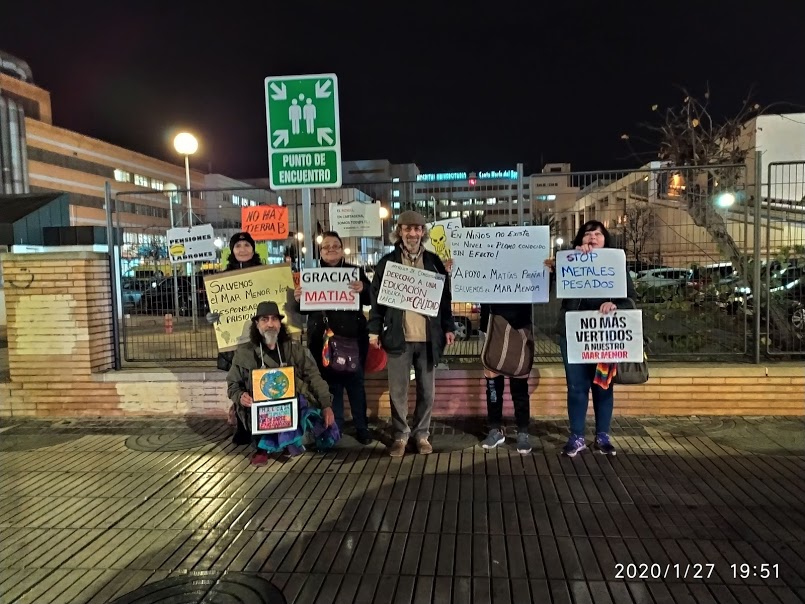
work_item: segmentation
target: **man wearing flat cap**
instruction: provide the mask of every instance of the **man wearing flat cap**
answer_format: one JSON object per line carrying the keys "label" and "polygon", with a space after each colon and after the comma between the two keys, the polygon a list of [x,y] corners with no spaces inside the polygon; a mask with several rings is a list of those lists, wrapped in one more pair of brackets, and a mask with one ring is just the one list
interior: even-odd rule
{"label": "man wearing flat cap", "polygon": [[[388,358],[387,365],[394,441],[390,449],[390,456],[399,457],[404,455],[409,439],[412,435],[419,454],[429,454],[434,450],[428,439],[434,398],[435,382],[435,369],[447,345],[454,342],[455,324],[451,309],[451,291],[448,272],[437,255],[425,250],[423,243],[426,234],[426,220],[419,212],[405,211],[399,216],[394,233],[395,246],[393,251],[386,255],[377,263],[371,289],[372,306],[368,324],[370,346],[385,349]],[[437,316],[431,317],[415,312],[379,305],[377,301],[388,261],[446,275],[446,279]],[[413,365],[416,384],[416,403],[412,427],[407,423],[410,370]]]}
{"label": "man wearing flat cap", "polygon": [[[243,424],[251,431],[251,408],[253,401],[252,370],[262,368],[294,367],[296,396],[305,401],[305,406],[319,410],[325,427],[330,428],[335,422],[331,406],[332,396],[328,386],[321,376],[315,361],[306,347],[290,338],[282,321],[284,317],[274,301],[264,301],[259,303],[250,327],[250,340],[238,346],[227,376],[228,396],[235,404],[237,413]],[[255,449],[250,462],[256,466],[266,465],[269,451],[274,452],[287,447],[277,444],[291,441],[275,440],[266,447],[266,438],[252,434],[252,443]],[[293,454],[304,447],[294,446]]]}

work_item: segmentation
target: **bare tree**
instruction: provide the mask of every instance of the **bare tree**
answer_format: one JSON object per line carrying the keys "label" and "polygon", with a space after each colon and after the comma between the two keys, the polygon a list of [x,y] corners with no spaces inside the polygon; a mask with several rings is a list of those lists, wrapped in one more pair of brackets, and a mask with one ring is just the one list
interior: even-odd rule
{"label": "bare tree", "polygon": [[[745,172],[745,162],[750,151],[743,136],[749,120],[769,110],[752,101],[749,94],[733,118],[714,119],[709,109],[710,91],[706,90],[701,101],[682,88],[683,100],[679,106],[662,109],[655,104],[652,108],[659,118],[654,122],[642,125],[650,134],[650,142],[658,148],[658,158],[683,174],[687,186],[682,194],[682,201],[686,203],[688,213],[697,226],[705,228],[724,256],[730,260],[738,273],[741,285],[750,286],[749,275],[750,259],[743,254],[729,232],[723,216],[716,208],[716,200],[722,192],[732,192],[746,184],[740,182]],[[757,294],[764,308],[768,303],[770,311],[769,335],[774,343],[781,348],[796,340],[796,334],[783,306],[769,297],[768,286]],[[751,203],[759,203],[760,192],[757,182]],[[621,139],[631,141],[630,135],[624,134]]]}
{"label": "bare tree", "polygon": [[636,261],[640,262],[647,243],[653,239],[655,234],[655,210],[646,202],[639,202],[627,208],[625,216],[626,220],[622,230],[624,239],[625,246],[632,254]]}

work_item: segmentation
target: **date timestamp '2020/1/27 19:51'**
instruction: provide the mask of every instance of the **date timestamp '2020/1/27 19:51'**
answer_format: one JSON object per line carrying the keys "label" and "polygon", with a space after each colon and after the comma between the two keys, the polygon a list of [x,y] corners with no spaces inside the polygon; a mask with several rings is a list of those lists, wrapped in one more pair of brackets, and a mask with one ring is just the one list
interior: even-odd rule
{"label": "date timestamp '2020/1/27 19:51'", "polygon": [[[709,579],[715,572],[717,564],[709,563],[704,564],[698,563],[676,564],[641,564],[632,563],[628,564],[616,564],[616,571],[615,578],[626,579],[666,579],[670,578],[696,580]],[[759,564],[739,563],[729,564],[731,578],[738,579],[758,578],[763,579],[779,579],[779,564],[763,563]]]}

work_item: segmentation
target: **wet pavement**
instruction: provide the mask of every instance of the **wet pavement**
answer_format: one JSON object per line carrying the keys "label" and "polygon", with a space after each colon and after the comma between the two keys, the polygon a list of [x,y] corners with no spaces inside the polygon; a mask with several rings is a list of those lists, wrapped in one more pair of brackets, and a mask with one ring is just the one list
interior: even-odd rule
{"label": "wet pavement", "polygon": [[612,432],[619,455],[608,458],[586,450],[574,459],[560,458],[567,422],[536,420],[532,428],[533,454],[520,456],[510,443],[488,454],[476,445],[484,427],[476,418],[434,422],[434,455],[390,459],[380,441],[364,448],[347,435],[336,450],[323,454],[310,452],[292,460],[272,458],[264,468],[250,467],[246,448],[231,445],[226,423],[210,419],[0,421],[0,596],[1,602],[82,603],[219,602],[223,603],[438,602],[645,602],[784,603],[805,602],[805,418],[617,418]]}

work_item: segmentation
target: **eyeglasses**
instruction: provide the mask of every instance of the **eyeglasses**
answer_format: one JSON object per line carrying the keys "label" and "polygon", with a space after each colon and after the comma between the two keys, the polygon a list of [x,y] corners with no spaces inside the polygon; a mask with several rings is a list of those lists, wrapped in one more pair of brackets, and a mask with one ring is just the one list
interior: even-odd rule
{"label": "eyeglasses", "polygon": [[342,249],[342,246],[338,245],[331,245],[329,246],[323,246],[322,245],[321,250],[326,251],[338,251]]}

